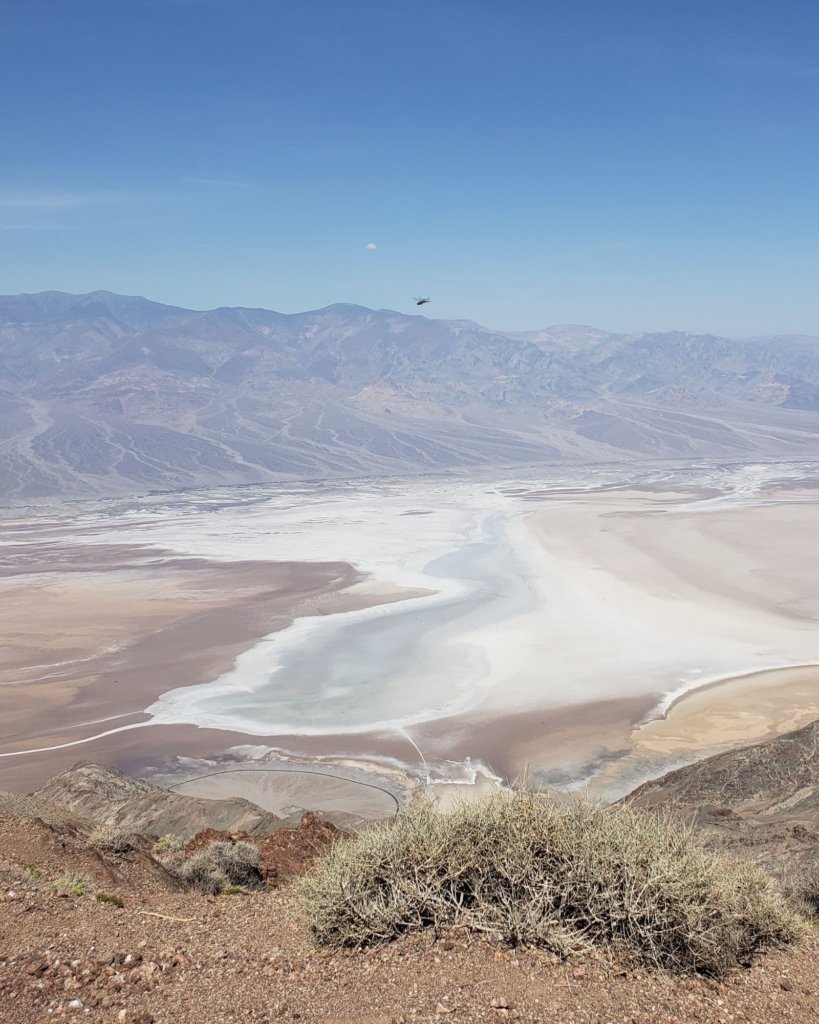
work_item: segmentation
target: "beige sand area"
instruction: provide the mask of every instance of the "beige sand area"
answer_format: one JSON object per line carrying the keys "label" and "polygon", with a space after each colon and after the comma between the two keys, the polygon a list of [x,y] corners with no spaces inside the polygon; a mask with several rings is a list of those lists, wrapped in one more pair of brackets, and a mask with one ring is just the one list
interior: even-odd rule
{"label": "beige sand area", "polygon": [[666,714],[636,726],[631,733],[628,752],[610,763],[589,781],[589,793],[609,799],[624,795],[646,779],[656,777],[675,767],[690,763],[702,757],[765,740],[797,729],[819,719],[819,665],[755,673],[730,679],[686,693],[676,700]]}
{"label": "beige sand area", "polygon": [[3,606],[0,633],[0,754],[54,747],[54,751],[0,759],[0,788],[30,790],[56,772],[81,759],[98,759],[123,766],[138,761],[138,750],[148,759],[177,754],[200,755],[221,751],[241,740],[235,734],[184,727],[140,728],[77,746],[59,747],[118,727],[148,720],[143,709],[169,688],[216,678],[232,666],[237,655],[271,632],[288,626],[296,616],[328,614],[397,599],[400,591],[357,589],[361,575],[346,563],[218,562],[172,556],[159,550],[39,541],[35,525],[29,533],[27,543],[3,550],[0,560],[0,600]]}
{"label": "beige sand area", "polygon": [[[590,787],[603,796],[612,796],[651,775],[712,752],[786,732],[819,717],[819,531],[819,504],[815,491],[797,494],[773,491],[763,496],[772,503],[722,504],[669,493],[593,494],[567,505],[541,508],[527,520],[552,561],[586,596],[592,631],[564,622],[560,663],[565,665],[566,644],[574,650],[586,680],[591,668],[607,679],[619,674],[622,693],[681,691],[671,708],[634,723],[626,745],[584,751],[607,765]],[[562,738],[545,736],[542,744],[530,739],[518,752],[518,766],[555,768],[554,750]],[[570,767],[578,767],[583,752],[575,751]],[[557,635],[544,623],[544,633],[554,641]],[[708,685],[682,692],[700,681]],[[567,675],[567,691],[571,691],[573,676]]]}

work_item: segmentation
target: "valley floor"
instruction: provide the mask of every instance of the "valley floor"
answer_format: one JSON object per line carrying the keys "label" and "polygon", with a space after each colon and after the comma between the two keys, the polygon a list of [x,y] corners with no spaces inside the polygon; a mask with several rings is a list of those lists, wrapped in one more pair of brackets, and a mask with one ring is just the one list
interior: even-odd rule
{"label": "valley floor", "polygon": [[289,757],[292,806],[377,817],[394,812],[394,800],[365,783],[377,775],[400,793],[429,782],[443,794],[495,776],[549,786],[587,787],[605,799],[616,798],[650,777],[739,743],[761,740],[804,724],[819,716],[819,630],[816,466],[804,465],[581,467],[512,478],[447,478],[223,492],[196,492],[58,510],[0,523],[0,588],[5,612],[0,647],[0,787],[25,792],[83,757],[205,797],[241,795],[283,814],[264,772]]}

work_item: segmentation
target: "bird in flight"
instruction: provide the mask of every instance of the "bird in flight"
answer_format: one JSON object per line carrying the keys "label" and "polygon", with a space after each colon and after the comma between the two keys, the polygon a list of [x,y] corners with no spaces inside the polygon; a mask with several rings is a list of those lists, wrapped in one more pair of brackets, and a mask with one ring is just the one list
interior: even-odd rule
{"label": "bird in flight", "polygon": [[429,297],[414,297],[414,300],[418,306],[429,303],[431,301]]}

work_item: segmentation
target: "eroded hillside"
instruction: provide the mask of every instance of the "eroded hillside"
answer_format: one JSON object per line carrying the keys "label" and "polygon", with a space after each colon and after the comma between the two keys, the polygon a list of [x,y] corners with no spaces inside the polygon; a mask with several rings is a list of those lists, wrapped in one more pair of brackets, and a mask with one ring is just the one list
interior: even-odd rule
{"label": "eroded hillside", "polygon": [[260,309],[227,308],[198,312],[104,292],[78,296],[51,292],[0,298],[0,500],[9,501],[285,479],[425,472],[429,470],[556,461],[644,458],[811,456],[819,429],[819,341],[798,337],[735,340],[682,333],[615,335],[586,328],[558,327],[522,335],[507,335],[468,321],[443,321],[344,304],[291,316]]}

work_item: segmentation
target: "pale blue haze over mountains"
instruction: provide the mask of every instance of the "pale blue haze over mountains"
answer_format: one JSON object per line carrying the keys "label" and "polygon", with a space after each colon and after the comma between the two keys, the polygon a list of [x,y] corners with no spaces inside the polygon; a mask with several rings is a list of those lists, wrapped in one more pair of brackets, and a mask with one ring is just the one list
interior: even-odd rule
{"label": "pale blue haze over mountains", "polygon": [[112,290],[202,309],[224,305],[263,306],[291,313],[343,301],[410,312],[413,294],[431,295],[434,315],[513,331],[551,323],[593,323],[618,332],[679,330],[724,335],[819,334],[816,305],[819,141],[819,6],[812,0],[686,0],[682,2],[578,0],[444,0],[397,3],[387,0],[71,0],[4,0],[0,22],[0,292]]}
{"label": "pale blue haze over mountains", "polygon": [[290,315],[258,308],[185,309],[103,291],[80,295],[52,292],[0,297],[0,500],[11,502],[274,480],[406,474],[573,461],[815,459],[819,432],[819,339],[802,336],[774,336],[737,340],[679,332],[620,334],[570,324],[517,334],[496,332],[469,320],[448,321],[346,304]]}

